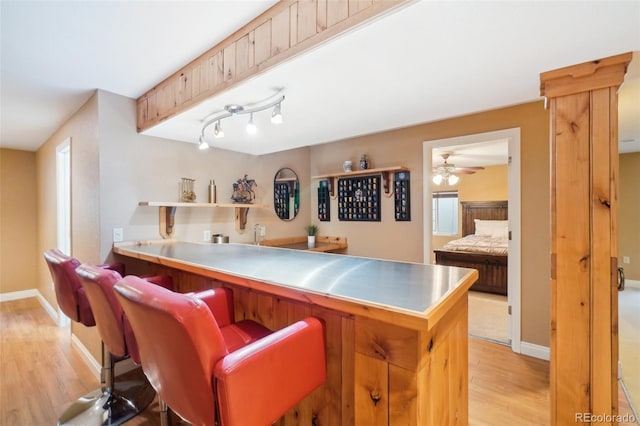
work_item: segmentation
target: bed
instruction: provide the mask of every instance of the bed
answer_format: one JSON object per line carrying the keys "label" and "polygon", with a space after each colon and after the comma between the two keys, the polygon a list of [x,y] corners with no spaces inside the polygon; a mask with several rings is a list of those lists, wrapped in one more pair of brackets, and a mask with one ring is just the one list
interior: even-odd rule
{"label": "bed", "polygon": [[[450,242],[441,249],[434,250],[436,264],[477,269],[479,273],[479,277],[476,283],[472,286],[471,290],[479,291],[503,295],[507,295],[507,268],[508,262],[506,222],[508,218],[508,201],[475,201],[473,202],[461,202],[462,212],[462,239]],[[476,233],[476,224],[482,228],[481,234],[492,233],[488,238],[477,238]],[[490,231],[484,232],[485,228]]]}

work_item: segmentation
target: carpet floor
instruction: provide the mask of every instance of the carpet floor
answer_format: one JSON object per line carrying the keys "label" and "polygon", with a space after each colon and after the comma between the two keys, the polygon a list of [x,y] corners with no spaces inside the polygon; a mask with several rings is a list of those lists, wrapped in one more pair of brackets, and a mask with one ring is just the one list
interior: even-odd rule
{"label": "carpet floor", "polygon": [[506,296],[492,294],[474,291],[469,291],[469,334],[472,336],[508,344],[510,343],[509,326],[508,305]]}

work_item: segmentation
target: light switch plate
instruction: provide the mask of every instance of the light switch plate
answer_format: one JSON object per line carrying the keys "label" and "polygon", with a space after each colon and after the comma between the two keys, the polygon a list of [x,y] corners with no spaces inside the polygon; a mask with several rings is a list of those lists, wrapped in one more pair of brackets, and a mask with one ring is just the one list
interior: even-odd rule
{"label": "light switch plate", "polygon": [[123,228],[113,228],[113,241],[114,243],[123,241]]}

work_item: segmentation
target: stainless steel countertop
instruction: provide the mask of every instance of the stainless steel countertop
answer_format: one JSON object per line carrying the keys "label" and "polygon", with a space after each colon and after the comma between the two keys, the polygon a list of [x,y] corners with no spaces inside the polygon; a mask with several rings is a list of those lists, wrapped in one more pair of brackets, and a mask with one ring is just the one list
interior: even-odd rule
{"label": "stainless steel countertop", "polygon": [[118,245],[115,251],[126,256],[142,255],[168,259],[203,268],[270,284],[354,301],[366,305],[374,305],[421,315],[468,279],[473,269],[365,258],[345,255],[241,244],[207,244],[172,241],[145,245]]}

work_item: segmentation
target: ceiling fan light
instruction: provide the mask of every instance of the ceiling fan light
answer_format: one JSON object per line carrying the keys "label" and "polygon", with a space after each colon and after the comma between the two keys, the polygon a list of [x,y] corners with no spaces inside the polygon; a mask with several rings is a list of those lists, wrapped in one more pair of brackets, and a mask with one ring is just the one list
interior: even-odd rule
{"label": "ceiling fan light", "polygon": [[459,177],[453,174],[448,177],[448,185],[454,185],[458,183],[459,179]]}
{"label": "ceiling fan light", "polygon": [[253,113],[251,113],[249,122],[248,123],[246,129],[247,133],[251,135],[255,135],[257,132],[257,128],[253,119]]}
{"label": "ceiling fan light", "polygon": [[441,184],[443,180],[443,176],[440,174],[435,174],[432,179],[434,184],[436,185],[440,185]]}
{"label": "ceiling fan light", "polygon": [[220,120],[218,120],[215,125],[214,130],[214,137],[217,138],[223,138],[224,136],[224,132],[220,124]]}
{"label": "ceiling fan light", "polygon": [[274,106],[274,107],[271,118],[271,122],[274,124],[281,124],[283,121],[283,119],[281,111],[281,107],[280,103],[279,103]]}

